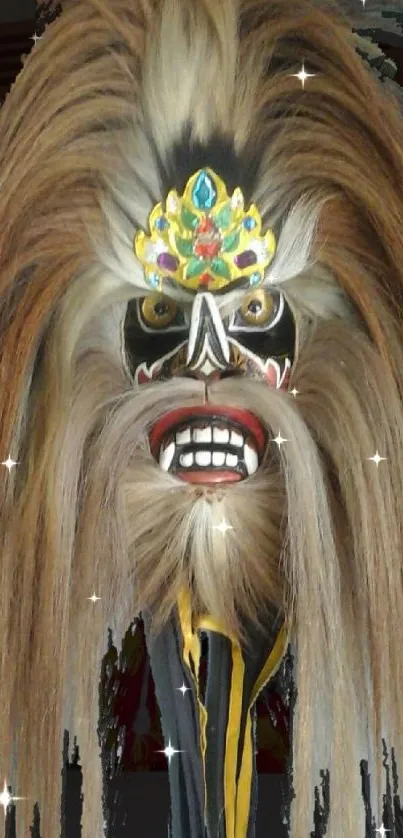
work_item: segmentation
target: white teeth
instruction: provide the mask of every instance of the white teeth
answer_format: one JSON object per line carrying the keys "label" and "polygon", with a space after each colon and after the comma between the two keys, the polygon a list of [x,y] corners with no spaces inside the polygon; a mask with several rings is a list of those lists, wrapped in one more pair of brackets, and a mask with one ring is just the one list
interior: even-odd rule
{"label": "white teeth", "polygon": [[211,465],[211,456],[210,452],[206,451],[200,451],[195,454],[195,456],[196,464],[200,466],[206,466]]}
{"label": "white teeth", "polygon": [[218,443],[235,446],[240,450],[238,454],[221,451],[196,451],[179,454],[179,464],[185,468],[191,468],[196,464],[200,467],[208,467],[212,465],[216,467],[226,466],[235,469],[243,460],[249,477],[258,470],[258,456],[254,446],[244,442],[244,438],[240,432],[215,427],[193,428],[188,427],[176,433],[175,438],[165,448],[161,449],[159,463],[162,470],[168,472],[172,464],[177,446],[205,443],[213,444]]}
{"label": "white teeth", "polygon": [[230,437],[229,430],[225,429],[214,428],[213,431],[213,438],[214,442],[224,443],[228,443],[229,441],[229,435]]}
{"label": "white teeth", "polygon": [[176,443],[181,445],[186,444],[191,442],[191,433],[190,428],[188,428],[176,434]]}
{"label": "white teeth", "polygon": [[212,427],[208,427],[203,429],[195,429],[193,432],[193,441],[198,443],[209,442],[209,444],[212,440]]}
{"label": "white teeth", "polygon": [[194,456],[191,452],[186,454],[181,454],[179,460],[181,465],[185,467],[189,467],[193,465],[194,463]]}
{"label": "white teeth", "polygon": [[168,472],[174,456],[175,452],[175,443],[171,442],[166,448],[161,451],[160,457],[159,464],[162,470]]}
{"label": "white teeth", "polygon": [[232,430],[231,435],[231,444],[240,447],[244,444],[244,439],[242,435]]}
{"label": "white teeth", "polygon": [[258,457],[256,451],[247,444],[245,444],[244,449],[244,459],[247,469],[249,475],[253,474],[257,471],[258,465]]}
{"label": "white teeth", "polygon": [[212,462],[214,466],[220,466],[224,465],[225,461],[225,453],[223,452],[214,452],[212,456]]}

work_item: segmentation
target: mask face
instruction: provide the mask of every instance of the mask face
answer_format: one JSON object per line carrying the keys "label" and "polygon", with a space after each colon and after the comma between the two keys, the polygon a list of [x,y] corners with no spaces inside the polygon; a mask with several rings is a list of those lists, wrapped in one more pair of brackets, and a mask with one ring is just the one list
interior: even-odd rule
{"label": "mask face", "polygon": [[[135,238],[135,253],[144,269],[145,283],[155,291],[129,304],[124,325],[124,354],[135,385],[139,387],[151,381],[167,381],[183,376],[197,378],[209,383],[222,377],[240,375],[262,380],[276,389],[287,387],[295,350],[295,325],[293,315],[282,293],[273,287],[268,290],[262,287],[266,270],[277,247],[272,229],[262,233],[262,219],[254,203],[246,209],[243,193],[238,186],[230,196],[223,180],[209,167],[193,173],[180,196],[174,188],[168,194],[165,202],[155,205],[149,216],[150,236],[139,230]],[[257,417],[248,411],[209,404],[170,411],[155,424],[149,435],[151,452],[163,470],[191,483],[211,484],[243,480],[256,472],[264,457],[267,444],[266,431]]]}
{"label": "mask face", "polygon": [[[294,317],[283,293],[275,289],[257,288],[242,295],[239,307],[226,316],[221,316],[217,297],[210,292],[198,291],[189,302],[179,303],[167,295],[157,292],[129,303],[124,325],[124,341],[126,362],[135,385],[142,386],[151,381],[166,381],[180,376],[195,377],[209,382],[221,377],[240,375],[260,380],[277,389],[287,389],[295,352],[296,331]],[[264,457],[267,443],[266,432],[258,418],[248,411],[208,405],[171,411],[156,423],[150,434],[151,451],[161,468],[188,482],[208,484],[243,480],[256,472]],[[220,307],[225,300],[225,295],[220,294]]]}

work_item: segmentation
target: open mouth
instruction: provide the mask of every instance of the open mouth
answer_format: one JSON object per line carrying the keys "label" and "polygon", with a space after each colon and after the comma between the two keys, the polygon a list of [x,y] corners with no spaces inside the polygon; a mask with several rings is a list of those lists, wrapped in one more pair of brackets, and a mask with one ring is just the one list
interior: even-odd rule
{"label": "open mouth", "polygon": [[265,450],[266,434],[259,420],[252,414],[242,410],[215,408],[210,405],[196,408],[172,411],[155,425],[150,435],[151,450],[161,469],[175,475],[188,482],[203,483],[232,482],[247,478],[257,471]]}

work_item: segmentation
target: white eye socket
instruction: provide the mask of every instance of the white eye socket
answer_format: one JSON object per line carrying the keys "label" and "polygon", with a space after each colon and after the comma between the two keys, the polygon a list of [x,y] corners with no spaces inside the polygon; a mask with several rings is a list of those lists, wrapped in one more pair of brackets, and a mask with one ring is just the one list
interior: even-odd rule
{"label": "white eye socket", "polygon": [[249,325],[265,326],[269,324],[275,312],[275,304],[272,295],[267,292],[263,289],[256,289],[245,297],[241,306],[240,310],[243,320]]}
{"label": "white eye socket", "polygon": [[159,293],[153,293],[142,300],[140,309],[142,318],[146,326],[157,329],[168,327],[175,319],[177,314],[177,305],[173,300]]}

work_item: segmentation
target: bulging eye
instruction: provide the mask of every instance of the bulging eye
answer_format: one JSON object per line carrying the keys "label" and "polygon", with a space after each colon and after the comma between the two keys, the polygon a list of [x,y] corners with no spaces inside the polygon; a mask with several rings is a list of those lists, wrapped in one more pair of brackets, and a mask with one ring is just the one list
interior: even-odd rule
{"label": "bulging eye", "polygon": [[146,326],[157,329],[168,327],[175,319],[177,314],[177,306],[174,301],[158,293],[152,293],[141,301],[141,316]]}
{"label": "bulging eye", "polygon": [[267,293],[264,289],[258,289],[248,294],[244,299],[240,310],[243,320],[249,325],[263,326],[268,325],[273,317],[275,310],[275,304],[272,295]]}

